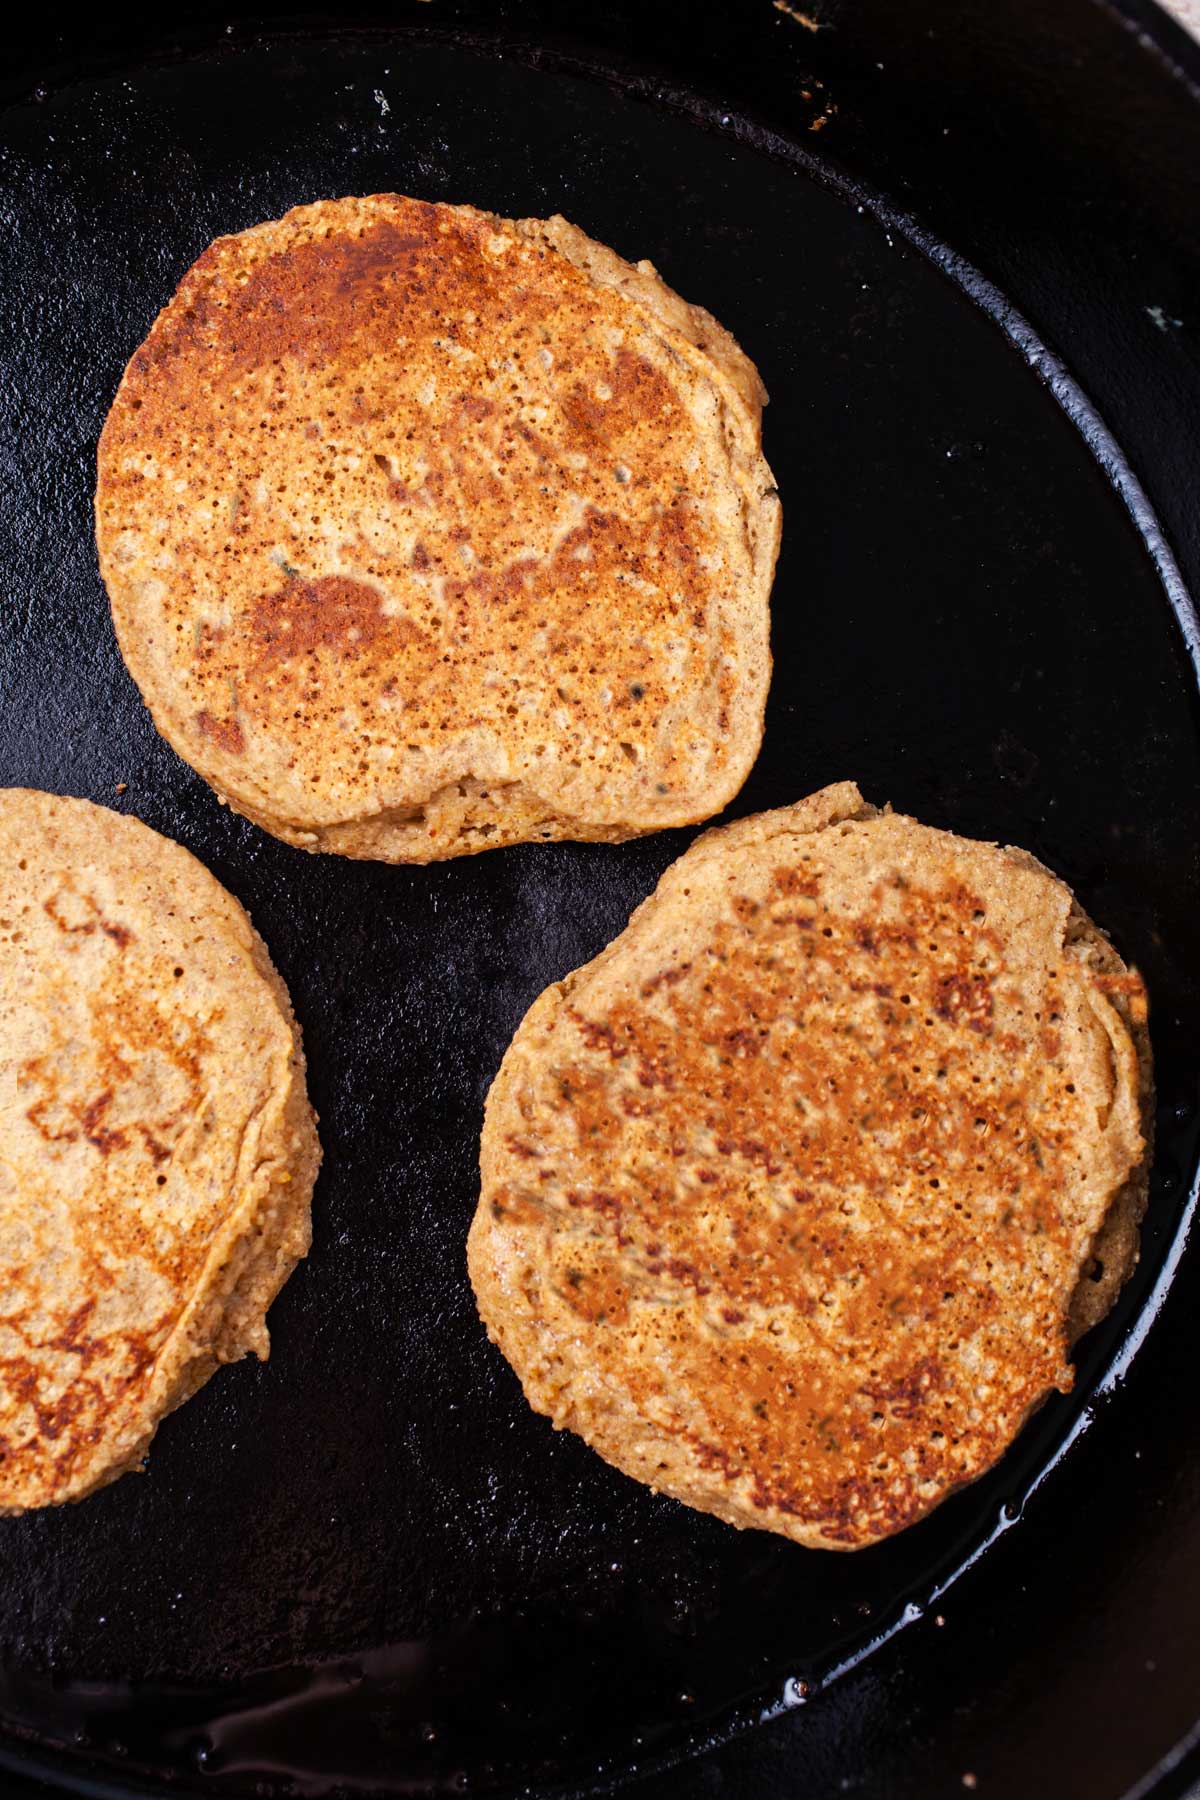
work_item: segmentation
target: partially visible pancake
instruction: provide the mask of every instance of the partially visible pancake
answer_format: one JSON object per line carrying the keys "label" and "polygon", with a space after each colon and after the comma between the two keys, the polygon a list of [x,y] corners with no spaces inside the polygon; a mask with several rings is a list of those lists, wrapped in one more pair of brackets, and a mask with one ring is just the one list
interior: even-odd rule
{"label": "partially visible pancake", "polygon": [[529,1402],[635,1478],[736,1525],[769,1528],[810,1546],[857,1549],[905,1527],[995,1463],[1048,1392],[1071,1388],[1070,1344],[1107,1310],[1135,1261],[1149,1157],[1151,1066],[1143,986],[1056,878],[1024,853],[960,838],[868,806],[846,782],[792,806],[704,835],[673,867],[604,954],[539,997],[515,1035],[488,1098],[481,1151],[482,1193],[469,1240],[469,1268],[485,1326],[521,1378]]}
{"label": "partially visible pancake", "polygon": [[320,1155],[304,1080],[304,1059],[288,996],[244,910],[190,854],[143,825],[83,801],[10,788],[0,794],[0,1514],[79,1499],[140,1463],[162,1417],[198,1389],[222,1362],[269,1353],[266,1308],[310,1244],[310,1195]]}
{"label": "partially visible pancake", "polygon": [[354,856],[421,863],[527,839],[618,839],[710,817],[738,791],[758,751],[769,674],[768,599],[780,534],[780,503],[759,443],[764,389],[753,366],[718,322],[668,289],[648,262],[632,266],[561,219],[508,221],[477,210],[386,195],[318,202],[212,245],[193,266],[128,367],[100,439],[96,537],[121,650],[162,734],[239,811],[292,844]]}

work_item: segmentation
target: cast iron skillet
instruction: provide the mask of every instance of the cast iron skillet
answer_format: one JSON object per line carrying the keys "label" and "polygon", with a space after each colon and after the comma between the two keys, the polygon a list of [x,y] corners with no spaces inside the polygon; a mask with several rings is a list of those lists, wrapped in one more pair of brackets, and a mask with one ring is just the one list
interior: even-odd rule
{"label": "cast iron skillet", "polygon": [[[1197,494],[1199,54],[1152,9],[1011,0],[681,6],[476,6],[431,0],[374,20],[101,19],[86,47],[36,20],[9,65],[3,133],[3,627],[0,779],[86,795],[137,815],[191,847],[250,908],[295,996],[326,1148],[311,1255],[272,1311],[272,1361],[229,1368],[161,1430],[148,1471],[77,1507],[0,1527],[0,1760],[10,1792],[233,1794],[607,1790],[640,1769],[654,1795],[995,1795],[1179,1793],[1197,1716],[1200,1484],[1192,1375],[1200,1359],[1200,1272],[1185,1242],[1196,1169],[1200,994],[1200,745],[1193,591],[1200,582]],[[787,517],[773,613],[776,667],[763,754],[732,813],[781,804],[841,776],[935,824],[1024,844],[1064,874],[1150,980],[1160,1093],[1159,1153],[1141,1267],[1110,1321],[1081,1346],[1075,1395],[1048,1404],[998,1471],[897,1541],[850,1558],[808,1553],[656,1500],[531,1413],[477,1324],[463,1264],[482,1100],[509,1034],[543,985],[599,950],[688,839],[680,832],[621,847],[527,847],[417,871],[306,858],[232,817],[157,738],[116,653],[89,536],[94,442],[124,361],[205,242],[318,195],[391,189],[573,219],[714,309],[758,360],[773,396],[766,434]]]}

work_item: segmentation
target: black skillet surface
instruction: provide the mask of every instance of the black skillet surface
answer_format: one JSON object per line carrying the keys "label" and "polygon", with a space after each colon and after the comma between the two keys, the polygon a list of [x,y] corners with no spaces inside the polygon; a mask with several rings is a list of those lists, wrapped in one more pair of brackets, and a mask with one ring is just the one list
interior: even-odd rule
{"label": "black skillet surface", "polygon": [[[37,1772],[71,1792],[227,1794],[594,1789],[784,1709],[789,1717],[649,1784],[654,1796],[890,1794],[1075,1795],[1180,1792],[1183,1740],[1200,1716],[1200,1473],[1191,1372],[1200,1353],[1200,1270],[1182,1244],[1196,1157],[1200,1004],[1200,742],[1194,621],[1184,584],[1200,585],[1197,175],[1200,111],[1154,42],[1200,75],[1200,56],[1149,10],[1150,39],[1086,1],[977,7],[824,4],[820,32],[770,0],[729,9],[602,7],[569,40],[562,8],[434,4],[398,8],[386,33],[293,22],[165,35],[106,17],[85,58],[34,22],[3,123],[3,625],[0,779],[81,794],[134,813],[194,849],[253,912],[297,1003],[326,1150],[311,1255],[272,1310],[272,1361],[229,1368],[159,1432],[148,1471],[73,1509],[0,1524],[0,1762],[14,1794]],[[687,839],[680,833],[619,847],[529,847],[416,871],[305,858],[231,816],[156,737],[116,653],[89,536],[93,445],[124,360],[203,244],[316,195],[389,188],[531,214],[560,210],[718,312],[760,363],[772,395],[766,434],[787,520],[774,604],[776,671],[762,756],[732,812],[776,805],[844,775],[933,823],[1022,842],[1063,873],[1150,980],[1160,1088],[1160,1149],[1142,1266],[1110,1322],[1082,1346],[1076,1395],[1049,1404],[999,1470],[898,1541],[846,1559],[727,1529],[643,1491],[532,1414],[477,1324],[463,1266],[482,1099],[511,1030],[544,984],[600,949]],[[1128,461],[1088,403],[1114,427],[1179,553],[1176,567]],[[1008,303],[1016,301],[1065,355],[1089,401]],[[938,247],[939,239],[986,270],[1007,299]]]}

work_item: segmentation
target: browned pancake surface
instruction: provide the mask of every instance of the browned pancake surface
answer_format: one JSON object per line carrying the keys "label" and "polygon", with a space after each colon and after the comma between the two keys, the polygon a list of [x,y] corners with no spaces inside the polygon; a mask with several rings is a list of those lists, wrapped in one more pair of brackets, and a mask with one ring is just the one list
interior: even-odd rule
{"label": "browned pancake surface", "polygon": [[309,1243],[309,1200],[320,1154],[305,1090],[303,1055],[286,993],[244,911],[189,854],[139,823],[84,802],[21,790],[0,790],[0,1287],[0,1514],[80,1498],[141,1461],[161,1417],[196,1390],[221,1362],[268,1351],[265,1309]]}
{"label": "browned pancake surface", "polygon": [[423,861],[529,837],[617,838],[706,817],[737,791],[758,749],[768,676],[767,599],[778,542],[780,505],[760,449],[761,385],[752,366],[715,320],[561,220],[512,222],[464,208],[382,196],[318,203],[209,247],[132,360],[104,429],[98,462],[97,539],[122,651],[164,735],[240,810],[291,842],[351,854]]}
{"label": "browned pancake surface", "polygon": [[740,1525],[764,1525],[812,1545],[854,1548],[904,1527],[995,1462],[1048,1390],[1070,1388],[1071,1307],[1105,1222],[1121,1207],[1105,1303],[1130,1267],[1145,1174],[1138,1042],[1145,1046],[1143,986],[1074,908],[1067,888],[1028,858],[872,811],[846,783],[800,804],[706,836],[677,864],[608,952],[538,1000],[516,1035],[489,1097],[482,1151],[483,1192],[470,1243],[471,1271],[484,1319],[537,1406],[638,1478]]}

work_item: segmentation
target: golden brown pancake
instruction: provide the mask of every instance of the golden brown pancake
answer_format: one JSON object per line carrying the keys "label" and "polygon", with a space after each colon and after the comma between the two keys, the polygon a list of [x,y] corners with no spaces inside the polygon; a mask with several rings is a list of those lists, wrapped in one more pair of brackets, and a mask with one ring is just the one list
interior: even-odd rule
{"label": "golden brown pancake", "polygon": [[738,791],[758,751],[769,674],[768,599],[780,532],[780,504],[759,443],[764,390],[753,366],[715,319],[667,289],[648,262],[632,266],[561,219],[508,221],[475,210],[385,195],[319,202],[212,245],[195,264],[129,364],[100,440],[96,538],[122,653],[162,733],[233,807],[292,844],[354,856],[423,863],[526,839],[618,839],[710,817]]}
{"label": "golden brown pancake", "polygon": [[520,1376],[529,1402],[635,1478],[738,1526],[770,1528],[809,1546],[856,1549],[904,1528],[994,1464],[1047,1393],[1071,1388],[1070,1343],[1109,1306],[1135,1260],[1149,1155],[1151,1071],[1144,988],[1055,877],[1024,853],[967,840],[867,806],[846,782],[799,803],[705,835],[675,865],[604,954],[539,997],[517,1032],[488,1097],[481,1152],[482,1194],[469,1241],[470,1272],[486,1328]]}
{"label": "golden brown pancake", "polygon": [[0,1366],[0,1514],[79,1499],[140,1464],[161,1418],[197,1390],[221,1363],[269,1352],[266,1309],[310,1242],[310,1195],[320,1155],[304,1083],[304,1057],[286,992],[244,910],[190,854],[138,822],[80,800],[11,788],[0,792]]}

